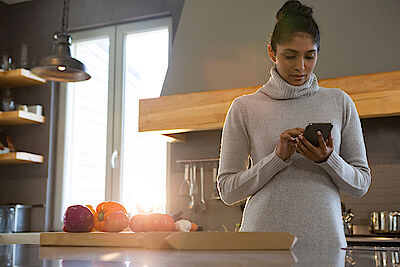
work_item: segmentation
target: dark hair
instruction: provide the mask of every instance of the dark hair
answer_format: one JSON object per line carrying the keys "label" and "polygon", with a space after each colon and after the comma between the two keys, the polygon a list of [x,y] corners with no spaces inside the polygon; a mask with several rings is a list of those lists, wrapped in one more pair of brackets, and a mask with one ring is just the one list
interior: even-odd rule
{"label": "dark hair", "polygon": [[316,42],[318,51],[320,47],[320,36],[318,26],[314,20],[312,15],[313,13],[312,8],[302,4],[296,0],[288,0],[276,14],[276,23],[272,35],[270,44],[274,52],[276,52],[276,45],[288,41],[292,38],[294,33],[300,32],[304,32],[310,34],[314,40],[314,44]]}

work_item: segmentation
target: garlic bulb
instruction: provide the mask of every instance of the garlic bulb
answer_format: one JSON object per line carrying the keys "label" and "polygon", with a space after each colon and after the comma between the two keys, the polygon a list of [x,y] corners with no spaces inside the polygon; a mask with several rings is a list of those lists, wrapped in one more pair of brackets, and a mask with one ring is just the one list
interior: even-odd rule
{"label": "garlic bulb", "polygon": [[175,228],[177,231],[184,232],[190,232],[191,228],[191,222],[187,220],[181,219],[183,220],[176,221],[175,224]]}

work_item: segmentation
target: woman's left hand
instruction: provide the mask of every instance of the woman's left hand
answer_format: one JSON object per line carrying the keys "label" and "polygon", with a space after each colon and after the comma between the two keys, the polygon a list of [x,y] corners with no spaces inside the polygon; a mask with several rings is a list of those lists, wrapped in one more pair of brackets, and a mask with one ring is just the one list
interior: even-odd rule
{"label": "woman's left hand", "polygon": [[316,147],[312,144],[302,135],[301,134],[298,138],[299,141],[300,142],[296,143],[296,151],[303,155],[305,157],[317,163],[321,163],[327,160],[328,156],[329,157],[333,150],[333,140],[330,132],[327,142],[325,142],[322,135],[320,131],[318,131],[317,134],[319,143],[319,147]]}

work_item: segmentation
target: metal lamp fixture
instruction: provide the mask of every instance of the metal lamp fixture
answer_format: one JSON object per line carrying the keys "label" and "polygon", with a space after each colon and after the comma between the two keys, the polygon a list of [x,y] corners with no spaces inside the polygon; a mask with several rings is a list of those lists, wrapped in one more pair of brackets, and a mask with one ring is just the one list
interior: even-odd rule
{"label": "metal lamp fixture", "polygon": [[55,43],[54,44],[54,54],[51,55],[44,58],[39,61],[39,65],[32,69],[33,73],[45,79],[60,82],[74,82],[87,80],[92,77],[86,72],[86,66],[81,62],[71,57],[70,47],[71,43],[71,37],[68,33],[69,0],[64,0],[62,27],[61,32],[54,34]]}

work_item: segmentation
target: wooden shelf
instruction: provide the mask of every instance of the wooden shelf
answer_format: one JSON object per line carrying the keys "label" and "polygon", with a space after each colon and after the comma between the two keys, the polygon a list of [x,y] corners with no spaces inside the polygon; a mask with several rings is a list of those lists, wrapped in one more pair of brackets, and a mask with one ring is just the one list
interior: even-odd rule
{"label": "wooden shelf", "polygon": [[18,164],[37,163],[43,163],[44,159],[45,158],[41,155],[34,154],[26,152],[12,152],[14,153],[10,153],[0,154],[0,165],[9,165]]}
{"label": "wooden shelf", "polygon": [[[226,114],[234,98],[238,96],[255,92],[259,87],[244,88],[220,90],[165,96],[151,99],[142,99],[139,103],[139,132],[153,132],[167,135],[192,131],[196,131],[222,129]],[[332,88],[341,88],[350,95],[354,102],[361,118],[367,118],[391,116],[396,116],[400,115],[400,71],[378,73],[328,79],[319,81],[320,86]]]}
{"label": "wooden shelf", "polygon": [[0,87],[6,88],[21,87],[46,83],[46,80],[35,75],[28,70],[26,69],[14,69],[16,70],[12,70],[0,72]]}
{"label": "wooden shelf", "polygon": [[19,111],[0,112],[0,125],[20,125],[27,124],[44,123],[45,121],[45,117],[41,115],[38,115],[34,113],[18,110]]}
{"label": "wooden shelf", "polygon": [[322,80],[318,83],[322,86],[330,88],[340,88],[350,95],[354,102],[361,118],[368,118],[394,116],[400,115],[400,71],[395,71],[393,72],[377,73],[362,75],[344,77]]}

